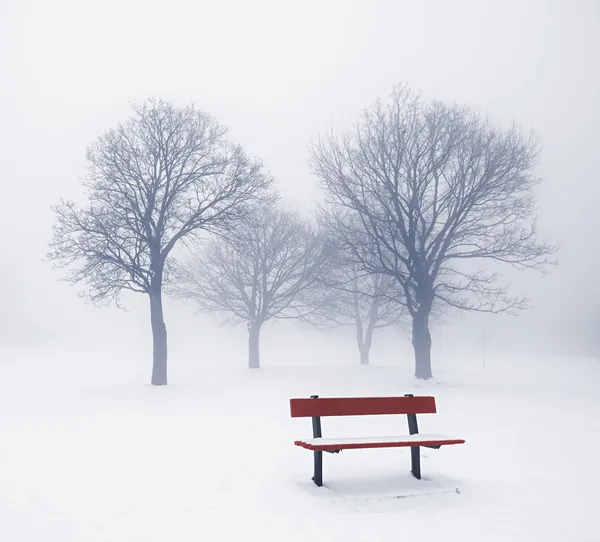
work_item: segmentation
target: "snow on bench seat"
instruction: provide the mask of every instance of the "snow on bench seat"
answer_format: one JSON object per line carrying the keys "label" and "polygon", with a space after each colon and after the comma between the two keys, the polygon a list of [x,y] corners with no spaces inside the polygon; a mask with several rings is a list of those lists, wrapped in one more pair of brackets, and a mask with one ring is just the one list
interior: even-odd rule
{"label": "snow on bench seat", "polygon": [[296,445],[310,450],[319,451],[332,451],[346,449],[377,448],[396,447],[429,446],[436,447],[446,445],[461,444],[465,443],[465,440],[440,435],[430,434],[417,434],[410,435],[383,437],[332,438],[322,438],[298,440],[293,443]]}

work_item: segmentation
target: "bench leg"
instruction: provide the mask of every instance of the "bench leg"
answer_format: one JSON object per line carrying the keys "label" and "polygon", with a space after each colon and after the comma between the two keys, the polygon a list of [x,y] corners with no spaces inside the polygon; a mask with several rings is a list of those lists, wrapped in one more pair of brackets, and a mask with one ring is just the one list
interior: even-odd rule
{"label": "bench leg", "polygon": [[314,475],[312,479],[317,486],[320,487],[323,485],[323,477],[322,473],[323,469],[323,451],[314,451]]}
{"label": "bench leg", "polygon": [[411,471],[413,475],[416,479],[421,479],[420,453],[420,447],[414,445],[411,449]]}

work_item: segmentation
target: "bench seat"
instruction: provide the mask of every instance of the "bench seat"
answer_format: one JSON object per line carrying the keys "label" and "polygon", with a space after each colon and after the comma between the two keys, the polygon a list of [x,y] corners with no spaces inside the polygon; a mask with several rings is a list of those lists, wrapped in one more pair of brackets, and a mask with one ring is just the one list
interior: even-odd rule
{"label": "bench seat", "polygon": [[327,438],[318,438],[298,440],[293,443],[296,445],[310,450],[319,451],[333,451],[347,449],[361,449],[376,448],[399,447],[410,447],[417,446],[437,448],[446,445],[463,444],[466,440],[441,435],[429,434],[417,434],[411,435],[380,437]]}

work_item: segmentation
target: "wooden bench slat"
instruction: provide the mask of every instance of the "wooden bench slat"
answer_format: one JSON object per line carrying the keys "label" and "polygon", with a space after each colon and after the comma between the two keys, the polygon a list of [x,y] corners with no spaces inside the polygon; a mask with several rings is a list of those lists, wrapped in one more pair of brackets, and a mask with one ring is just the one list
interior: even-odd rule
{"label": "wooden bench slat", "polygon": [[291,417],[343,416],[382,415],[405,414],[413,413],[418,414],[436,414],[435,398],[431,396],[395,396],[393,397],[328,397],[312,399],[308,398],[294,398],[290,400],[290,409]]}
{"label": "wooden bench slat", "polygon": [[332,438],[323,438],[299,440],[294,442],[295,445],[311,450],[318,451],[328,451],[348,449],[383,448],[387,447],[438,446],[461,444],[465,443],[465,440],[441,435],[425,434],[410,435],[383,437]]}

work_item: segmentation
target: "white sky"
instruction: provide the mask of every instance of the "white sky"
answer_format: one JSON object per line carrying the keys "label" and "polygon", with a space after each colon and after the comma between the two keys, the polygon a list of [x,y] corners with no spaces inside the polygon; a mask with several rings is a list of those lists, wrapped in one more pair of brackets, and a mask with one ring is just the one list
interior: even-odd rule
{"label": "white sky", "polygon": [[[104,130],[129,114],[129,102],[157,95],[180,103],[194,101],[231,129],[231,135],[263,160],[279,181],[284,197],[307,209],[318,195],[306,163],[306,142],[328,125],[345,126],[377,97],[384,97],[395,83],[404,82],[432,97],[469,104],[502,123],[514,121],[538,133],[542,141],[540,211],[545,231],[564,240],[561,266],[542,281],[536,276],[517,276],[516,288],[529,291],[537,308],[515,321],[482,319],[466,320],[520,339],[533,328],[539,341],[560,331],[567,336],[590,301],[600,304],[598,248],[600,179],[600,3],[593,0],[428,1],[424,0],[307,0],[297,3],[283,0],[57,1],[0,0],[0,125],[1,189],[0,235],[3,249],[0,264],[0,340],[38,344],[50,338],[58,345],[90,341],[101,345],[113,341],[147,349],[148,316],[145,298],[133,300],[130,313],[92,309],[77,298],[74,290],[57,282],[50,265],[42,262],[52,230],[49,206],[61,197],[77,197],[79,177],[83,174],[85,148]],[[166,314],[172,346],[206,333],[205,322],[173,303]],[[449,335],[472,339],[473,331],[463,321]]]}

